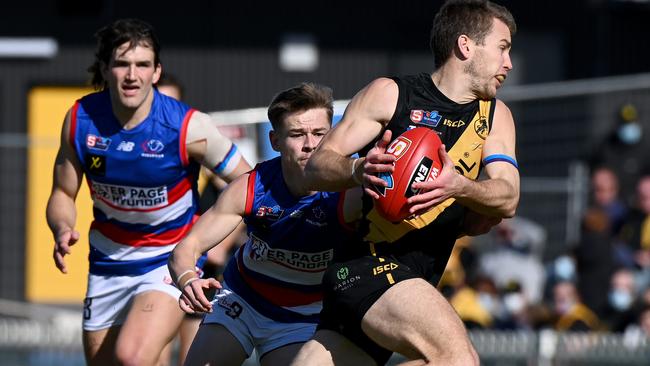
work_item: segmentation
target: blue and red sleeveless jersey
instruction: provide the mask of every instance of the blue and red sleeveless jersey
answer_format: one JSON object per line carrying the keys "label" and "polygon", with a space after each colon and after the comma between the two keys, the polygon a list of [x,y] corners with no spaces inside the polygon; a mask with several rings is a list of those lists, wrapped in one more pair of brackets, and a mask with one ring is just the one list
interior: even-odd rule
{"label": "blue and red sleeveless jersey", "polygon": [[229,287],[265,316],[282,322],[316,322],[322,306],[321,280],[325,270],[334,258],[340,256],[345,247],[345,238],[350,236],[350,231],[342,220],[341,205],[344,193],[319,192],[309,196],[297,198],[290,193],[285,183],[279,157],[258,164],[249,176],[245,219],[249,237],[246,243],[239,248],[228,264],[223,276]]}
{"label": "blue and red sleeveless jersey", "polygon": [[151,110],[147,118],[130,131],[123,128],[113,114],[108,90],[88,95],[77,101],[72,110],[70,138],[86,177],[93,201],[94,220],[90,229],[90,273],[100,275],[139,275],[166,264],[168,256],[173,248],[188,232],[196,217],[198,197],[197,184],[199,165],[187,158],[185,139],[188,122],[194,110],[185,104],[154,91],[154,96]]}

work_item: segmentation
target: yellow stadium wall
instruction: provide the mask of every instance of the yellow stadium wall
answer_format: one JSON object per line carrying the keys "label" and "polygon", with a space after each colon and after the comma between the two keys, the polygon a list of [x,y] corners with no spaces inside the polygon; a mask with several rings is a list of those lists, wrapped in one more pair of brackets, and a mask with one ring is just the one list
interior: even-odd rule
{"label": "yellow stadium wall", "polygon": [[63,275],[55,266],[52,258],[54,241],[46,221],[45,214],[47,202],[52,186],[53,166],[60,141],[60,131],[65,114],[75,101],[93,90],[87,87],[33,87],[28,94],[28,134],[29,138],[26,215],[26,254],[25,293],[27,301],[47,303],[72,303],[81,304],[85,294],[88,269],[87,257],[89,249],[87,232],[92,218],[92,206],[87,185],[84,180],[77,197],[77,218],[76,229],[80,234],[80,240],[71,248],[72,254],[65,257],[68,273]]}

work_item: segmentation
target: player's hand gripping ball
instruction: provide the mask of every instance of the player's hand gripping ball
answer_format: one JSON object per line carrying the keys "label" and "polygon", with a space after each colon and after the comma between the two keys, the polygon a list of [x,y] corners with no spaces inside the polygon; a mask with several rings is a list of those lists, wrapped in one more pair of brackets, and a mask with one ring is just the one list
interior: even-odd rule
{"label": "player's hand gripping ball", "polygon": [[424,127],[418,127],[405,132],[392,141],[386,149],[386,153],[394,155],[396,159],[393,173],[380,173],[379,177],[388,183],[388,187],[373,187],[380,196],[374,203],[377,212],[388,221],[398,222],[410,216],[406,202],[408,198],[419,193],[419,190],[410,189],[413,183],[436,179],[442,167],[442,161],[439,155],[439,149],[442,143],[438,135],[434,130]]}

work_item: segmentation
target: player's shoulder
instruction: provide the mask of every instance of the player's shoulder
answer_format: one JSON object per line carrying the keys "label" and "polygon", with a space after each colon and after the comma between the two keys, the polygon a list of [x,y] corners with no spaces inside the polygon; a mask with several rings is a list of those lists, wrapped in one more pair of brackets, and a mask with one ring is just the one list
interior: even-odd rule
{"label": "player's shoulder", "polygon": [[393,78],[389,77],[380,77],[373,80],[367,85],[366,89],[374,91],[382,91],[384,92],[393,90],[397,90],[397,83]]}
{"label": "player's shoulder", "polygon": [[500,99],[496,98],[494,101],[495,104],[494,117],[495,120],[503,119],[507,119],[512,120],[513,118],[512,114],[508,106]]}
{"label": "player's shoulder", "polygon": [[386,106],[394,104],[396,102],[399,95],[399,88],[397,83],[393,79],[386,77],[382,77],[372,80],[359,94],[362,99],[371,101],[371,105],[382,106]]}
{"label": "player's shoulder", "polygon": [[212,123],[212,119],[210,115],[204,112],[197,110],[192,110],[192,114],[190,117],[189,121],[192,122],[201,124],[206,123]]}
{"label": "player's shoulder", "polygon": [[210,135],[208,136],[221,137],[221,135],[216,127],[216,125],[212,118],[209,114],[196,110],[192,110],[191,114],[187,120],[187,129],[188,133],[192,136],[204,137]]}

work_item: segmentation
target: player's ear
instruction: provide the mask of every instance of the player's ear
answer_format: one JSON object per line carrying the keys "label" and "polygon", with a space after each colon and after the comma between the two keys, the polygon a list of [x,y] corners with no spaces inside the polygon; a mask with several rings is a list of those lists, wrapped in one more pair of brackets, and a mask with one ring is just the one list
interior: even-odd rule
{"label": "player's ear", "polygon": [[279,146],[277,133],[273,130],[272,130],[270,131],[269,132],[269,140],[274,151],[280,152],[279,147]]}
{"label": "player's ear", "polygon": [[158,63],[155,68],[152,80],[152,84],[156,85],[159,80],[162,73],[162,64]]}
{"label": "player's ear", "polygon": [[461,34],[457,39],[457,49],[462,59],[466,59],[469,58],[470,52],[471,43],[471,39],[466,35],[465,34]]}

